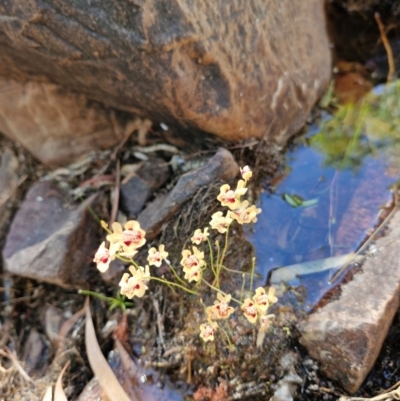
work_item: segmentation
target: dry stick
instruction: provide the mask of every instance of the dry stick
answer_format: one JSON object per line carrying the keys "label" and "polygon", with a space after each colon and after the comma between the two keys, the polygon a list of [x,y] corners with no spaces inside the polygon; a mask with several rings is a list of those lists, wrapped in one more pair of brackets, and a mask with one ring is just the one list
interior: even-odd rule
{"label": "dry stick", "polygon": [[153,301],[153,305],[156,312],[157,320],[157,324],[159,336],[159,340],[161,345],[164,349],[165,350],[166,349],[166,345],[164,341],[163,334],[163,326],[161,314],[160,315],[158,300],[154,298]]}
{"label": "dry stick", "polygon": [[387,224],[397,210],[398,208],[398,189],[399,188],[395,187],[394,192],[394,205],[393,209],[389,214],[378,227],[368,239],[360,248],[355,254],[353,259],[348,262],[334,274],[330,281],[330,283],[334,283],[334,282],[352,262],[355,258],[363,252],[375,237],[378,232]]}
{"label": "dry stick", "polygon": [[376,11],[374,15],[376,21],[379,28],[381,39],[386,51],[388,58],[388,62],[389,70],[387,78],[387,82],[391,82],[393,78],[393,76],[395,72],[395,67],[393,53],[389,42],[385,31],[385,28],[380,17],[380,14]]}

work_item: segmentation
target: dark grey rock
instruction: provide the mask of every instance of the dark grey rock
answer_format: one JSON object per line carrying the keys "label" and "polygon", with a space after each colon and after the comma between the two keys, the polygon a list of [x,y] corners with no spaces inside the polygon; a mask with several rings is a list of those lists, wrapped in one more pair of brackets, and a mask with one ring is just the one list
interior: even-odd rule
{"label": "dark grey rock", "polygon": [[171,192],[164,196],[159,197],[145,208],[139,215],[138,220],[141,226],[146,232],[146,238],[150,240],[156,237],[161,230],[163,224],[167,221],[178,211],[180,207],[195,195],[198,190],[213,183],[219,179],[229,181],[239,174],[239,168],[230,152],[223,148],[219,148],[217,152],[208,162],[205,166],[189,172],[181,176],[178,182]]}
{"label": "dark grey rock", "polygon": [[91,197],[79,205],[66,205],[62,194],[55,184],[51,182],[40,182],[32,186],[28,192],[24,201],[15,216],[6,239],[6,243],[2,253],[5,270],[14,274],[66,287],[87,287],[89,276],[93,270],[91,259],[97,245],[95,233],[97,229],[97,224],[87,210],[88,206],[94,206],[95,196]]}
{"label": "dark grey rock", "polygon": [[121,209],[127,214],[129,219],[136,218],[139,213],[143,208],[146,202],[153,194],[153,193],[165,183],[169,177],[169,169],[167,163],[162,159],[151,159],[143,163],[143,164],[134,175],[125,183],[121,185]]}

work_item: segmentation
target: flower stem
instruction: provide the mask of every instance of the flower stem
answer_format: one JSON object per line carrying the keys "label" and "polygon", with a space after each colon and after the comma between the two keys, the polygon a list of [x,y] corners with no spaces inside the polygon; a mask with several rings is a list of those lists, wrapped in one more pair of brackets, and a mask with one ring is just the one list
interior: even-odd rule
{"label": "flower stem", "polygon": [[79,290],[78,293],[80,294],[93,296],[94,297],[107,302],[112,302],[116,300],[116,299],[111,297],[107,297],[101,294],[87,290]]}
{"label": "flower stem", "polygon": [[252,267],[250,279],[250,292],[252,292],[253,284],[254,273],[255,265],[255,259],[253,256],[252,261]]}
{"label": "flower stem", "polygon": [[[204,283],[209,287],[215,291],[222,294],[224,296],[225,296],[229,295],[212,285],[202,278],[203,283]],[[240,305],[242,305],[242,302],[232,297],[231,296],[231,300],[239,304]]]}
{"label": "flower stem", "polygon": [[244,290],[245,284],[245,275],[243,272],[242,278],[243,282],[242,280],[242,285],[240,295],[240,301],[244,300],[243,299]]}
{"label": "flower stem", "polygon": [[199,293],[191,290],[179,284],[171,282],[167,280],[151,276],[149,280],[153,280],[164,283],[165,284],[174,286],[178,287],[187,292],[194,295],[200,295]]}
{"label": "flower stem", "polygon": [[208,247],[209,245],[210,260],[211,264],[210,265],[212,271],[214,275],[215,276],[216,276],[216,272],[215,272],[214,268],[213,253],[211,243],[208,237],[207,236]]}

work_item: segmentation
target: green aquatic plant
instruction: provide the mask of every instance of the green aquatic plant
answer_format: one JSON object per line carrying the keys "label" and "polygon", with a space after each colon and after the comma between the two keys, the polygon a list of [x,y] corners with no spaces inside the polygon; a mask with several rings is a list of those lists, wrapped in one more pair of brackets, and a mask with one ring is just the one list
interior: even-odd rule
{"label": "green aquatic plant", "polygon": [[310,139],[310,145],[325,155],[325,164],[340,170],[349,168],[357,170],[367,154],[374,156],[380,148],[398,148],[400,143],[399,131],[400,127],[400,80],[381,87],[381,92],[371,92],[358,102],[345,105],[338,106],[331,116],[325,120],[319,132]]}

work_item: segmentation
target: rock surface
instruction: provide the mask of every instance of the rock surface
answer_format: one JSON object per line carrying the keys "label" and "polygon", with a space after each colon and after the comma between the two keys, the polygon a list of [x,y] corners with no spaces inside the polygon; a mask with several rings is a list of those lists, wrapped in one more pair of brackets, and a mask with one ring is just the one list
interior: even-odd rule
{"label": "rock surface", "polygon": [[71,207],[65,204],[62,194],[52,182],[40,182],[32,186],[26,196],[11,225],[2,254],[5,270],[13,274],[19,275],[69,288],[73,287],[86,288],[88,284],[87,279],[92,269],[90,257],[96,248],[96,236],[97,224],[87,210],[87,206],[93,206],[95,198],[91,197],[80,205]]}
{"label": "rock surface", "polygon": [[223,148],[219,148],[216,154],[209,160],[205,166],[182,175],[173,190],[165,196],[161,196],[147,206],[139,215],[138,220],[141,226],[146,232],[146,238],[150,240],[156,237],[160,232],[163,224],[173,216],[181,206],[194,196],[198,190],[209,185],[219,179],[230,181],[239,174],[239,168],[230,152]]}
{"label": "rock surface", "polygon": [[331,57],[325,23],[324,2],[320,0],[297,2],[290,0],[256,0],[252,2],[218,0],[210,2],[187,0],[111,0],[106,2],[81,0],[70,2],[31,0],[16,0],[0,2],[0,49],[2,56],[0,75],[22,80],[31,79],[38,81],[48,80],[116,108],[139,113],[155,120],[201,130],[232,140],[250,137],[268,137],[283,142],[301,128],[308,113],[329,82],[331,69]]}
{"label": "rock surface", "polygon": [[338,300],[333,301],[309,316],[308,320],[298,325],[302,336],[301,342],[307,349],[311,357],[321,362],[321,368],[324,374],[338,382],[344,389],[350,393],[356,392],[371,369],[378,355],[399,305],[400,287],[400,260],[398,254],[400,247],[400,213],[397,212],[390,223],[387,235],[376,242],[377,252],[363,263],[361,272],[355,275],[353,280],[341,287],[342,292]]}
{"label": "rock surface", "polygon": [[136,218],[138,214],[143,208],[146,202],[153,194],[153,193],[165,183],[169,177],[169,169],[167,163],[162,159],[149,159],[138,169],[134,175],[121,185],[121,207],[123,211],[127,213],[129,219]]}
{"label": "rock surface", "polygon": [[79,156],[91,150],[106,149],[120,142],[124,135],[124,129],[116,119],[113,111],[108,109],[96,102],[90,101],[84,96],[69,92],[54,84],[38,83],[33,82],[22,84],[17,81],[0,77],[0,131],[11,139],[17,141],[24,147],[31,152],[33,156],[45,164],[52,167],[69,164]]}

